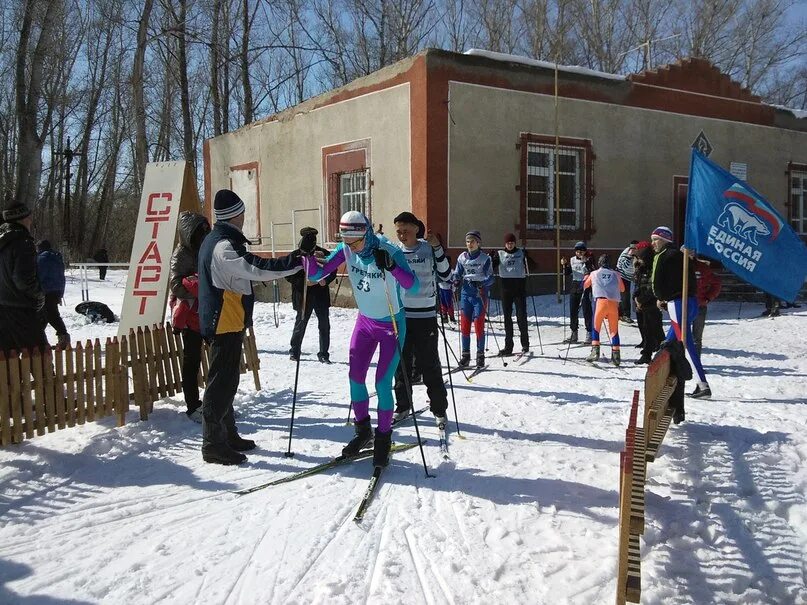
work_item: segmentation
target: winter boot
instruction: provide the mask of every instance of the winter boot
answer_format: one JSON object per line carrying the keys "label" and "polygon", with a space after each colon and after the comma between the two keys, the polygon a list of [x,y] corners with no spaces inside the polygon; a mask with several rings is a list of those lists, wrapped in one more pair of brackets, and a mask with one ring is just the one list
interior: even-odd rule
{"label": "winter boot", "polygon": [[591,351],[589,355],[586,359],[587,362],[593,363],[599,360],[600,354],[600,345],[594,345],[591,347]]}
{"label": "winter boot", "polygon": [[289,354],[289,358],[290,360],[295,362],[299,361],[300,356],[300,352],[293,349],[290,349]]}
{"label": "winter boot", "polygon": [[251,450],[257,447],[255,441],[242,438],[237,432],[229,435],[228,434],[227,443],[230,448],[238,452],[242,452]]}
{"label": "winter boot", "polygon": [[470,353],[467,351],[463,351],[460,358],[459,362],[459,366],[465,368],[463,367],[468,367],[470,362]]}
{"label": "winter boot", "polygon": [[391,441],[392,431],[384,433],[377,430],[375,432],[373,463],[374,467],[385,467],[389,464],[389,460],[391,445]]}
{"label": "winter boot", "polygon": [[393,418],[393,423],[397,423],[401,421],[407,417],[410,413],[411,409],[408,407],[404,408],[400,407],[396,407]]}
{"label": "winter boot", "polygon": [[645,354],[643,353],[639,358],[635,360],[635,364],[640,365],[645,364],[649,364],[652,360],[650,355],[649,354]]}
{"label": "winter boot", "polygon": [[592,343],[592,336],[591,331],[586,331],[586,338],[584,342],[584,344],[588,345]]}
{"label": "winter boot", "polygon": [[247,460],[246,456],[234,450],[225,443],[216,443],[204,445],[202,449],[203,460],[208,463],[227,465],[235,465],[240,464]]}
{"label": "winter boot", "polygon": [[570,332],[570,336],[563,340],[563,344],[570,344],[568,343],[574,344],[578,343],[578,330],[574,330]]}
{"label": "winter boot", "polygon": [[672,418],[674,424],[679,424],[685,420],[685,410],[682,408],[676,408],[673,413]]}
{"label": "winter boot", "polygon": [[329,358],[329,353],[324,353],[320,352],[317,356],[319,362],[320,362],[324,364],[330,364],[332,363]]}
{"label": "winter boot", "polygon": [[354,438],[342,449],[342,456],[351,456],[356,454],[363,449],[369,446],[373,439],[373,433],[369,416],[363,420],[354,422],[355,432]]}
{"label": "winter boot", "polygon": [[690,397],[698,399],[703,398],[710,398],[712,394],[709,385],[705,383],[698,383],[698,384],[693,392],[689,394]]}
{"label": "winter boot", "polygon": [[612,350],[611,357],[611,361],[614,366],[620,366],[621,360],[620,350]]}
{"label": "winter boot", "polygon": [[521,353],[523,354],[527,354],[529,351],[529,346],[527,345],[523,346],[522,345]]}
{"label": "winter boot", "polygon": [[485,356],[484,352],[478,352],[476,358],[476,368],[479,369],[483,368],[485,365]]}
{"label": "winter boot", "polygon": [[513,352],[511,347],[506,347],[502,349],[501,348],[498,354],[499,357],[505,357],[512,356]]}

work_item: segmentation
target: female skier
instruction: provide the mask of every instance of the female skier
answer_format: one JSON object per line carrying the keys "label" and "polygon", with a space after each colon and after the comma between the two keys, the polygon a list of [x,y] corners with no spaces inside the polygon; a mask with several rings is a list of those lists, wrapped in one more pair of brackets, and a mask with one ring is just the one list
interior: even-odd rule
{"label": "female skier", "polygon": [[353,455],[368,445],[373,439],[369,409],[369,395],[365,382],[368,369],[376,348],[380,348],[375,383],[378,400],[378,416],[374,445],[373,466],[384,466],[388,465],[391,442],[391,426],[394,410],[392,381],[399,362],[397,337],[402,344],[405,337],[405,312],[400,288],[415,292],[419,286],[417,278],[410,268],[401,250],[382,235],[374,233],[370,222],[361,212],[349,211],[340,218],[340,232],[343,240],[325,260],[321,268],[307,256],[307,273],[311,281],[318,281],[345,263],[359,313],[351,339],[349,351],[349,372],[350,394],[354,417],[355,436],[343,449],[343,455]]}

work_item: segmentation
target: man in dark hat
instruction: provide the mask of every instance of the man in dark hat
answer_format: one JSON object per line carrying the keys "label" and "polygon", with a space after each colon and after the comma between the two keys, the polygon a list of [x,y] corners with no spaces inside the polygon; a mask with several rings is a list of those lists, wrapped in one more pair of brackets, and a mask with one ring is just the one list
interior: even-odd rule
{"label": "man in dark hat", "polygon": [[30,231],[32,224],[31,211],[24,204],[15,204],[2,212],[3,223],[0,227],[0,350],[4,351],[29,349],[48,345],[44,329],[45,324],[40,316],[46,300],[37,277],[37,257],[35,243]]}
{"label": "man in dark hat", "polygon": [[[302,271],[286,277],[292,288],[292,305],[297,314],[291,339],[289,353],[291,361],[298,361],[301,353],[301,347],[308,322],[313,312],[317,315],[319,334],[319,350],[317,356],[319,362],[329,364],[330,325],[329,320],[330,296],[329,285],[336,277],[336,271],[317,282],[309,283],[305,295],[306,303],[303,309],[303,298],[305,279]],[[307,255],[313,254],[319,258],[323,258],[330,254],[328,250],[316,245],[316,238],[318,231],[312,227],[303,227],[300,231],[301,238],[298,247],[299,253]]]}
{"label": "man in dark hat", "polygon": [[203,398],[203,433],[202,454],[205,462],[225,465],[240,464],[247,459],[241,452],[256,448],[256,442],[241,438],[237,431],[234,418],[233,401],[240,380],[239,370],[245,329],[252,325],[252,312],[254,301],[252,281],[272,280],[292,274],[302,269],[299,251],[285,257],[267,259],[251,254],[246,248],[248,241],[243,232],[245,204],[233,191],[223,189],[216,193],[213,206],[215,224],[201,245],[198,260],[198,292],[200,332],[210,344],[210,360],[207,385]]}

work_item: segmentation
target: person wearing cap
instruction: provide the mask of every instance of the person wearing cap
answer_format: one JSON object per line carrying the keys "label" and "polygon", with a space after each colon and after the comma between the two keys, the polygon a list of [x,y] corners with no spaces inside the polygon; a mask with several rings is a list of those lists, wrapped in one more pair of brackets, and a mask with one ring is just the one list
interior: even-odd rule
{"label": "person wearing cap", "polygon": [[202,242],[211,229],[207,218],[197,213],[182,211],[178,220],[178,242],[170,259],[169,298],[169,306],[171,310],[171,321],[173,330],[182,336],[183,348],[181,376],[183,394],[186,406],[186,415],[195,422],[201,423],[203,419],[202,404],[199,394],[198,378],[201,362],[203,340],[201,335],[198,311],[198,271],[197,260]]}
{"label": "person wearing cap", "polygon": [[37,277],[37,256],[35,242],[30,232],[32,225],[31,211],[24,205],[17,203],[2,211],[3,223],[0,227],[0,350],[7,352],[48,346],[42,314],[45,298]]}
{"label": "person wearing cap", "polygon": [[619,331],[619,304],[625,285],[618,272],[611,269],[610,259],[608,255],[604,254],[598,258],[598,269],[589,273],[584,280],[583,288],[590,288],[596,305],[594,315],[592,329],[592,346],[590,354],[586,360],[591,363],[598,361],[600,357],[600,333],[603,321],[607,321],[611,332],[611,361],[615,366],[619,366],[621,361]]}
{"label": "person wearing cap", "polygon": [[481,249],[481,233],[473,229],[465,234],[466,250],[459,255],[454,272],[454,285],[460,288],[460,322],[462,349],[459,365],[466,368],[470,362],[470,338],[471,324],[473,323],[476,336],[476,368],[482,368],[485,364],[485,321],[488,305],[490,289],[494,282],[494,276],[491,257]]}
{"label": "person wearing cap", "polygon": [[497,252],[493,259],[493,269],[498,271],[501,281],[502,312],[504,316],[505,338],[504,348],[498,352],[500,356],[509,356],[513,354],[514,340],[514,334],[512,317],[513,305],[515,309],[520,335],[521,353],[529,352],[529,340],[527,316],[526,293],[527,258],[523,250],[516,245],[516,236],[512,233],[506,233],[504,237],[504,249]]}
{"label": "person wearing cap", "polygon": [[633,296],[636,307],[636,315],[641,337],[640,347],[641,351],[640,357],[634,362],[638,364],[649,364],[664,338],[662,314],[657,305],[657,300],[652,287],[652,269],[654,254],[649,241],[643,241],[638,243],[633,259],[634,267],[634,292]]}
{"label": "person wearing cap", "polygon": [[242,232],[245,208],[243,201],[232,191],[224,189],[217,191],[212,208],[216,221],[211,232],[203,239],[198,258],[198,292],[200,332],[210,345],[210,359],[207,384],[202,401],[203,421],[202,455],[205,462],[228,465],[242,463],[247,458],[241,452],[256,448],[255,442],[239,437],[234,418],[233,401],[240,379],[239,369],[245,329],[252,325],[252,313],[254,301],[252,282],[276,279],[295,273],[301,269],[301,259],[299,251],[280,258],[262,258],[252,254],[246,248],[248,241]]}
{"label": "person wearing cap", "polygon": [[434,415],[438,426],[444,429],[446,424],[447,397],[438,350],[438,330],[436,304],[438,282],[448,282],[450,278],[450,267],[440,242],[431,231],[426,231],[422,222],[410,212],[402,212],[393,220],[400,248],[410,268],[417,277],[420,287],[417,291],[403,291],[406,321],[406,335],[402,351],[403,356],[396,372],[394,389],[396,401],[395,419],[399,420],[409,414],[412,397],[411,382],[404,381],[404,368],[411,372],[416,365],[426,387],[431,411]]}
{"label": "person wearing cap", "polygon": [[[653,261],[652,276],[653,292],[658,300],[657,304],[659,308],[668,312],[671,324],[666,337],[666,341],[681,340],[681,327],[680,323],[683,307],[682,295],[683,291],[683,252],[673,245],[672,231],[668,227],[660,226],[651,233],[651,244],[655,253]],[[693,264],[689,264],[687,279],[688,300],[687,305],[686,348],[698,377],[698,381],[695,391],[689,395],[695,398],[709,398],[711,393],[695,342],[693,331],[693,323],[697,315],[698,309],[696,293],[696,278]]]}
{"label": "person wearing cap", "polygon": [[630,244],[622,251],[618,258],[616,268],[626,286],[622,294],[619,306],[620,319],[626,323],[633,324],[631,309],[631,286],[634,277],[633,256],[635,253],[638,240],[632,240]]}
{"label": "person wearing cap", "polygon": [[[289,358],[293,361],[298,361],[301,353],[301,348],[307,326],[312,313],[316,313],[318,323],[319,341],[319,347],[317,358],[319,362],[329,364],[330,326],[329,318],[330,298],[329,286],[336,278],[336,270],[318,281],[313,283],[309,283],[305,294],[306,304],[303,310],[303,297],[306,278],[303,272],[293,274],[284,278],[291,284],[292,296],[292,305],[297,314],[290,342]],[[301,238],[298,245],[300,252],[307,255],[313,254],[320,259],[326,257],[331,251],[316,245],[316,238],[318,231],[312,227],[303,227],[300,231]],[[303,249],[303,246],[311,246],[312,241],[315,246]]]}
{"label": "person wearing cap", "polygon": [[[406,340],[406,324],[402,290],[416,293],[419,287],[418,278],[410,268],[402,251],[382,235],[374,233],[369,218],[357,211],[348,211],[341,217],[339,227],[342,241],[325,260],[313,262],[306,258],[308,278],[316,282],[345,263],[355,300],[359,311],[349,346],[349,378],[351,405],[354,417],[355,436],[343,449],[343,455],[354,455],[374,441],[373,466],[382,467],[388,464],[391,444],[393,411],[392,381],[400,360],[399,348]],[[377,348],[379,353],[375,377],[375,385],[378,398],[377,425],[373,436],[369,408],[369,394],[365,383],[368,369]]]}
{"label": "person wearing cap", "polygon": [[70,337],[58,308],[64,296],[66,282],[65,277],[65,265],[61,254],[53,249],[48,240],[42,240],[37,245],[37,274],[40,285],[45,296],[45,302],[43,310],[47,324],[51,325],[57,333],[57,345],[64,350],[70,343]]}
{"label": "person wearing cap", "polygon": [[592,314],[591,291],[583,286],[585,277],[594,269],[593,260],[587,250],[586,244],[579,240],[574,246],[574,256],[567,260],[565,257],[561,258],[561,264],[565,275],[572,277],[569,287],[570,301],[570,336],[562,342],[567,343],[578,343],[579,311],[582,306],[585,328],[587,333],[585,343],[591,345]]}

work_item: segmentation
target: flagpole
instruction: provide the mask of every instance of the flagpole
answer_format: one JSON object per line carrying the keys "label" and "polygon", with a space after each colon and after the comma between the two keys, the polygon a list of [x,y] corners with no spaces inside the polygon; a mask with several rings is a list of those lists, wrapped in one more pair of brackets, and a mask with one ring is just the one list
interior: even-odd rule
{"label": "flagpole", "polygon": [[683,253],[683,272],[682,291],[681,314],[681,322],[680,326],[681,330],[681,341],[686,352],[687,311],[688,305],[688,278],[689,256],[687,248],[683,247],[681,249]]}
{"label": "flagpole", "polygon": [[562,299],[561,289],[560,238],[559,187],[559,105],[558,97],[559,85],[558,52],[556,48],[555,57],[554,84],[554,124],[555,128],[554,171],[554,192],[556,239],[556,267],[558,267],[556,290],[557,288],[557,302],[560,303]]}

